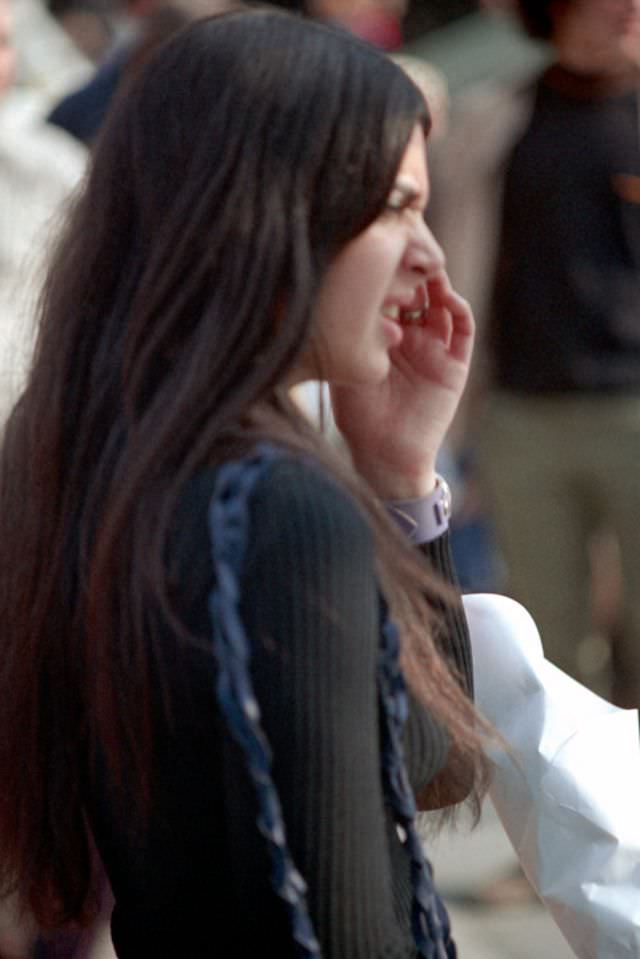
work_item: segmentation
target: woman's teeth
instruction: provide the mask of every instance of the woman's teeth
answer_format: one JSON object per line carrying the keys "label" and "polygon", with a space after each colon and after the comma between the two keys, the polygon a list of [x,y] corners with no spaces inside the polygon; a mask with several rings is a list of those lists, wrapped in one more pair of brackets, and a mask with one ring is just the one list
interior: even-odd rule
{"label": "woman's teeth", "polygon": [[394,321],[409,325],[416,324],[420,324],[424,321],[426,305],[417,309],[411,310],[402,309],[397,305],[391,305],[384,308],[382,312],[383,316]]}

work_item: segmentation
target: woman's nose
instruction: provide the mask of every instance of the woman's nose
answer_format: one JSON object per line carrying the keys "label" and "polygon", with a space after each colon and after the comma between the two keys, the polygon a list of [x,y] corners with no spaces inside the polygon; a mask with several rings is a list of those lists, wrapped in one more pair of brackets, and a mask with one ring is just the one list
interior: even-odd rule
{"label": "woman's nose", "polygon": [[427,279],[444,268],[445,264],[445,257],[442,249],[426,224],[422,219],[417,226],[406,251],[404,262],[405,268]]}

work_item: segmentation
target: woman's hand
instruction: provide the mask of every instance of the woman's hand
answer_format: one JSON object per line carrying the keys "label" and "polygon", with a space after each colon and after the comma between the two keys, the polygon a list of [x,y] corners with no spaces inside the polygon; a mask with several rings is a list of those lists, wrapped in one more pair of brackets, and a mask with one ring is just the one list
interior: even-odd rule
{"label": "woman's hand", "polygon": [[354,387],[332,386],[331,393],[335,420],[350,449],[356,468],[382,499],[414,499],[430,492],[434,488],[436,455],[454,416],[467,380],[474,341],[474,323],[469,304],[452,290],[447,273],[443,270],[418,290],[412,314],[421,309],[419,320],[403,314],[404,335],[401,344],[392,350],[389,374],[384,381],[374,386]]}

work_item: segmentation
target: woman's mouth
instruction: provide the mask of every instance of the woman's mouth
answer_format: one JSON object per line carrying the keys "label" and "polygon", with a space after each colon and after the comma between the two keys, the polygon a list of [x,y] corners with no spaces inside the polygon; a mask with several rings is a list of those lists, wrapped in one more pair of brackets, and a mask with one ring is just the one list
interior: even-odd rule
{"label": "woman's mouth", "polygon": [[403,335],[403,331],[401,321],[401,311],[399,305],[389,305],[384,307],[381,312],[382,313],[383,325],[386,337],[391,346],[397,346],[402,341]]}

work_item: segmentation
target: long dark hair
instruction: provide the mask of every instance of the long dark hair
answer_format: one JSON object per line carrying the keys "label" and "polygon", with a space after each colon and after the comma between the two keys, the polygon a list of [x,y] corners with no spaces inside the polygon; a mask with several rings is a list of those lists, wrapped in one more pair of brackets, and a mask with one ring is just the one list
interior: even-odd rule
{"label": "long dark hair", "polygon": [[[87,745],[100,740],[115,773],[133,756],[140,796],[149,795],[151,744],[145,623],[150,604],[172,616],[164,557],[175,500],[189,477],[205,463],[216,463],[265,436],[330,460],[332,455],[291,404],[282,388],[293,362],[311,341],[313,300],[328,264],[338,251],[381,213],[414,124],[428,128],[428,112],[419,92],[395,65],[364,44],[335,29],[282,13],[254,10],[201,21],[184,29],[155,54],[121,97],[97,143],[89,175],[54,257],[43,295],[38,340],[30,379],[7,424],[0,460],[0,783],[0,870],[4,888],[13,884],[44,927],[84,917],[91,875],[90,838],[84,815],[82,780]],[[419,650],[413,623],[422,615],[425,577],[366,489],[340,464],[333,466],[370,513],[377,533],[382,571],[404,628],[409,675],[450,729],[455,748],[478,767],[479,737],[473,711],[427,638]]]}

